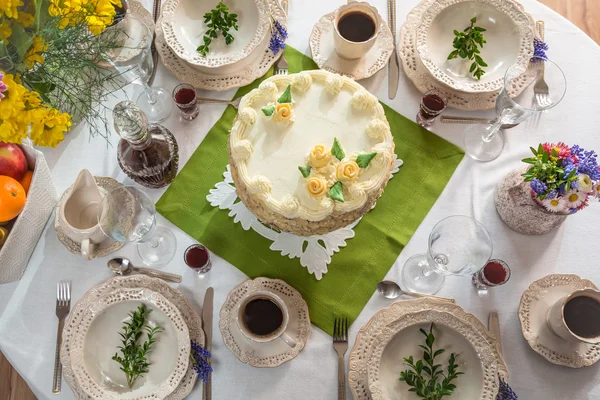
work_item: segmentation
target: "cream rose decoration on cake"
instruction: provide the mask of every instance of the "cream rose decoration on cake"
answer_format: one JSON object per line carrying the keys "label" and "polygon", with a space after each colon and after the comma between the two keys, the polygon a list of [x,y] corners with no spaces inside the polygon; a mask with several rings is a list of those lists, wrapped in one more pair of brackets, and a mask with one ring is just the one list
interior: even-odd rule
{"label": "cream rose decoration on cake", "polygon": [[325,145],[317,145],[312,148],[309,159],[311,166],[317,168],[321,168],[325,166],[330,162],[331,156],[330,152],[326,150]]}
{"label": "cream rose decoration on cake", "polygon": [[358,176],[359,171],[359,167],[357,163],[353,161],[345,161],[339,163],[336,170],[336,176],[338,180],[343,181],[350,181],[356,179]]}
{"label": "cream rose decoration on cake", "polygon": [[308,192],[313,196],[317,197],[323,195],[327,190],[327,186],[325,180],[319,177],[312,177],[308,179],[306,184]]}
{"label": "cream rose decoration on cake", "polygon": [[277,99],[277,103],[271,103],[266,106],[261,108],[261,110],[265,116],[273,120],[278,122],[282,122],[286,125],[294,121],[293,102],[291,92],[291,85],[288,85],[282,95]]}

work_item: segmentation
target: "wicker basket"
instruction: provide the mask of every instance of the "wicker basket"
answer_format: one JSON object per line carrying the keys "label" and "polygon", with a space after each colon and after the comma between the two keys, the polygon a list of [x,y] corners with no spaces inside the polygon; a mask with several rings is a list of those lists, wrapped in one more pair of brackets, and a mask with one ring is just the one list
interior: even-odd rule
{"label": "wicker basket", "polygon": [[52,182],[50,170],[42,153],[26,145],[21,146],[28,161],[29,169],[33,171],[33,176],[25,207],[11,229],[6,242],[0,251],[0,284],[19,280],[23,275],[32,254],[57,201],[57,192]]}

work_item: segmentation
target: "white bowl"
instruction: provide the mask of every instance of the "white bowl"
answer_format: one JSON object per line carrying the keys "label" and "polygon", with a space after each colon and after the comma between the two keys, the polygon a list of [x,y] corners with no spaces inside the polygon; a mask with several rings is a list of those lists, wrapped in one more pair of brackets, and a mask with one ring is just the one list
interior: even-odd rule
{"label": "white bowl", "polygon": [[[129,399],[134,400],[159,400],[164,398],[176,389],[187,371],[191,346],[188,328],[179,310],[161,295],[146,288],[122,288],[91,302],[73,339],[71,350],[71,364],[75,378],[84,392],[93,398],[101,398],[105,400]],[[138,378],[132,389],[128,389],[124,372],[120,371],[120,365],[111,358],[115,353],[121,355],[118,348],[121,344],[120,333],[125,321],[129,320],[128,315],[143,303],[147,310],[153,310],[146,318],[148,326],[160,326],[163,331],[157,334],[157,340],[147,358],[150,363],[149,372]],[[147,339],[144,332],[141,341]]]}
{"label": "white bowl", "polygon": [[205,57],[196,51],[197,47],[203,44],[203,36],[208,28],[204,22],[204,15],[216,6],[216,2],[205,0],[166,0],[163,6],[161,27],[167,44],[179,58],[202,71],[217,73],[216,68],[221,68],[232,65],[249,56],[265,39],[270,33],[270,9],[267,0],[224,0],[225,5],[229,7],[231,13],[237,14],[239,31],[229,30],[235,39],[230,45],[226,45],[222,33],[211,42],[209,54]]}
{"label": "white bowl", "polygon": [[[531,16],[524,11],[518,2],[510,0],[439,0],[431,5],[424,14],[420,25],[417,30],[417,50],[422,61],[434,78],[456,90],[473,93],[490,92],[503,88],[503,78],[506,71],[511,65],[518,63],[526,67],[533,54],[534,22]],[[481,56],[489,67],[484,67],[485,73],[479,81],[468,71],[473,61],[460,58],[447,60],[448,55],[453,51],[454,29],[461,31],[468,27],[473,16],[477,18],[476,25],[486,29],[484,36],[487,42],[481,50]]]}
{"label": "white bowl", "polygon": [[465,373],[452,382],[458,386],[451,397],[466,400],[495,400],[498,392],[498,368],[492,346],[478,330],[476,326],[449,313],[432,310],[425,310],[409,314],[389,324],[375,339],[371,345],[373,349],[367,364],[369,389],[374,400],[417,400],[416,396],[408,391],[410,387],[404,382],[399,381],[400,372],[409,369],[404,363],[404,357],[413,356],[415,363],[422,358],[423,352],[418,346],[424,344],[425,338],[419,330],[423,329],[428,332],[430,325],[434,322],[433,332],[435,337],[434,350],[445,349],[445,353],[434,360],[445,370],[451,353],[455,353],[459,371]]}

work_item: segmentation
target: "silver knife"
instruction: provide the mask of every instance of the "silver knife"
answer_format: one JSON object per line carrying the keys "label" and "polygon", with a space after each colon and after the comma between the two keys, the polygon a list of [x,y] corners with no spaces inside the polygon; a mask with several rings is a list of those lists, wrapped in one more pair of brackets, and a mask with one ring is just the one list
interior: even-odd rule
{"label": "silver knife", "polygon": [[388,0],[388,17],[389,27],[392,33],[393,41],[393,53],[388,64],[388,96],[390,99],[394,99],[397,92],[399,81],[399,56],[397,52],[396,45],[396,0]]}
{"label": "silver knife", "polygon": [[495,336],[498,342],[498,346],[501,357],[502,355],[502,349],[500,331],[498,314],[496,310],[492,310],[489,315],[488,326],[489,331]]}
{"label": "silver knife", "polygon": [[[148,85],[151,86],[155,77],[157,68],[158,60],[158,53],[155,44],[155,36],[157,35],[153,31],[153,41],[151,47],[151,53],[153,61],[153,67],[150,76],[148,80]],[[160,16],[161,0],[154,0],[153,5],[153,17],[155,25],[156,30],[156,24]]]}
{"label": "silver knife", "polygon": [[[206,337],[205,349],[210,352],[212,347],[212,333],[213,311],[214,288],[209,287],[206,292],[203,305],[202,314],[202,318],[203,326]],[[202,400],[211,400],[212,392],[212,373],[209,373],[207,381],[203,385],[203,391]],[[211,358],[206,359],[210,366]]]}

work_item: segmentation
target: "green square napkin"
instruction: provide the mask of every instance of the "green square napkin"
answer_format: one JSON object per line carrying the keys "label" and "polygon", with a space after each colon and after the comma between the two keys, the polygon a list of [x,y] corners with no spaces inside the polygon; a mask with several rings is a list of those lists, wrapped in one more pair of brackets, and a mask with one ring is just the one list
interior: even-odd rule
{"label": "green square napkin", "polygon": [[[376,285],[386,274],[414,232],[435,202],[465,154],[457,147],[428,131],[384,105],[385,112],[395,141],[396,153],[405,163],[387,186],[376,207],[365,216],[355,228],[355,237],[347,241],[347,245],[334,255],[326,273],[320,281],[306,271],[297,259],[292,259],[268,248],[273,243],[252,230],[246,231],[228,215],[228,211],[210,205],[206,197],[217,182],[221,182],[228,162],[227,141],[236,111],[231,105],[210,131],[157,204],[157,210],[181,229],[252,278],[263,277],[282,279],[299,291],[307,302],[312,323],[329,333],[332,332],[334,317],[347,317],[353,322],[374,292]],[[312,60],[289,46],[284,50],[290,73],[317,68]],[[268,75],[237,91],[236,96],[242,96],[258,86]]]}

